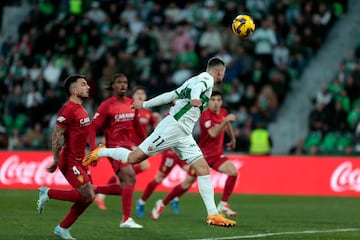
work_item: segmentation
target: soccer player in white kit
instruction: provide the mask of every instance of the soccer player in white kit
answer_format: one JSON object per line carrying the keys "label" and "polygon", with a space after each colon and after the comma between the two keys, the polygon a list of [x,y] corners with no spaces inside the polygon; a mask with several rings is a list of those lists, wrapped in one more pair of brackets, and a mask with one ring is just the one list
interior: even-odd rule
{"label": "soccer player in white kit", "polygon": [[187,80],[179,87],[175,90],[165,93],[146,101],[134,101],[132,108],[136,109],[149,108],[169,103],[176,100],[175,105],[170,108],[169,115],[164,118],[156,127],[150,136],[147,137],[135,150],[131,151],[125,148],[105,148],[101,145],[95,149],[86,156],[83,161],[83,165],[86,166],[96,161],[101,157],[108,157],[133,164],[138,163],[146,159],[150,156],[170,148],[174,150],[180,159],[184,159],[195,171],[197,176],[199,191],[207,210],[207,223],[211,225],[215,225],[227,227],[235,226],[236,222],[226,218],[218,212],[214,198],[214,190],[210,178],[210,169],[205,159],[192,134],[193,129],[200,116],[202,111],[207,108],[207,103],[211,95],[214,84],[222,81],[224,77],[226,68],[225,63],[220,58],[214,57],[208,60],[206,71]]}

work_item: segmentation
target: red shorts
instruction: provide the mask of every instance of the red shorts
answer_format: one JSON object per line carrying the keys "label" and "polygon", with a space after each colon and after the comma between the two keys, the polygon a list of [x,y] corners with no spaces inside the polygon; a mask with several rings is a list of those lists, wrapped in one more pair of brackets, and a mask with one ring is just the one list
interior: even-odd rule
{"label": "red shorts", "polygon": [[178,166],[182,167],[187,164],[186,163],[185,161],[180,159],[171,149],[167,149],[169,150],[165,150],[162,154],[162,160],[159,166],[159,171],[165,174],[166,175],[168,175],[174,167],[176,165],[180,165]]}
{"label": "red shorts", "polygon": [[66,179],[73,188],[79,188],[79,187],[84,185],[91,181],[90,173],[87,167],[84,167],[81,162],[81,160],[78,160],[73,157],[69,156],[69,154],[64,152],[65,151],[61,151],[59,157],[59,161],[58,166],[60,170]]}
{"label": "red shorts", "polygon": [[209,166],[213,169],[218,171],[218,169],[225,161],[229,160],[227,156],[223,155],[215,155],[211,156],[206,156],[205,158],[208,163]]}
{"label": "red shorts", "polygon": [[125,167],[131,164],[124,162],[112,159],[113,158],[108,158],[109,161],[112,167],[115,174],[117,174],[120,169]]}

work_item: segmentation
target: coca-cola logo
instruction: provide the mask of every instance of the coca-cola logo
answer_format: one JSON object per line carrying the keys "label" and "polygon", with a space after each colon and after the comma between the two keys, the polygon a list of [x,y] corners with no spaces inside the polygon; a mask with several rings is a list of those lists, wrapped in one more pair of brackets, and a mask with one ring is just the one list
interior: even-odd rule
{"label": "coca-cola logo", "polygon": [[338,166],[333,173],[331,177],[331,183],[330,181],[331,189],[336,192],[351,191],[353,191],[360,192],[360,168],[353,168],[352,162],[348,161],[347,161]]}
{"label": "coca-cola logo", "polygon": [[[182,168],[177,165],[172,169],[172,170],[168,176],[166,177],[162,183],[165,187],[170,188],[172,188],[176,186],[182,182],[185,178],[187,174]],[[225,183],[227,178],[227,175],[213,170],[212,168],[211,171],[211,181],[214,188],[220,188],[220,189],[224,188]],[[243,167],[244,163],[238,160],[233,160],[233,162],[235,166],[238,170],[238,172],[241,167]],[[197,182],[195,182],[192,186],[192,188],[197,188]],[[238,173],[238,179],[240,178],[240,173]]]}
{"label": "coca-cola logo", "polygon": [[51,155],[47,157],[41,161],[27,161],[21,160],[19,156],[15,154],[8,157],[3,163],[0,167],[0,183],[4,185],[20,184],[29,185],[68,185],[67,181],[64,177],[58,168],[54,173],[47,173],[46,168],[52,163],[53,159]]}

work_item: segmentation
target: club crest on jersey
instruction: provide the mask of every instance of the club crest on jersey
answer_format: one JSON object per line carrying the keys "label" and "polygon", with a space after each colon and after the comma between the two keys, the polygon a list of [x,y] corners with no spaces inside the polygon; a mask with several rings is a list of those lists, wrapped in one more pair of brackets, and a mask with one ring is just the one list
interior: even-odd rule
{"label": "club crest on jersey", "polygon": [[81,183],[85,182],[84,181],[84,177],[81,175],[77,177],[78,181]]}
{"label": "club crest on jersey", "polygon": [[204,124],[205,128],[210,128],[211,126],[211,120],[207,120],[207,122],[206,120]]}

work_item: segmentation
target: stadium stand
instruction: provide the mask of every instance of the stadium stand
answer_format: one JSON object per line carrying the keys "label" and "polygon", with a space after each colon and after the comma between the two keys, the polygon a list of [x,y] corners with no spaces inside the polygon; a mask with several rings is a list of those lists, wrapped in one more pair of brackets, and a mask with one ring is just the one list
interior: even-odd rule
{"label": "stadium stand", "polygon": [[[136,85],[143,85],[147,88],[149,97],[174,88],[189,76],[202,70],[208,57],[215,55],[223,57],[228,66],[224,82],[220,88],[225,94],[225,105],[238,116],[234,125],[238,140],[237,151],[247,152],[250,133],[255,123],[260,122],[272,123],[277,121],[278,112],[291,89],[291,84],[300,77],[310,61],[324,45],[327,34],[335,23],[347,9],[347,1],[319,1],[311,0],[299,1],[251,0],[232,1],[74,1],[15,1],[13,7],[30,7],[30,11],[21,21],[16,30],[16,37],[3,31],[0,38],[0,93],[1,97],[0,112],[1,121],[9,138],[8,149],[50,149],[50,134],[54,126],[54,115],[66,99],[61,90],[63,77],[74,72],[86,75],[91,87],[91,98],[84,105],[91,114],[99,103],[110,94],[103,87],[114,73],[124,72],[130,80],[130,88]],[[257,29],[251,38],[244,40],[239,39],[232,34],[229,27],[233,18],[241,12],[246,12],[254,17]],[[325,144],[324,149],[333,144],[330,138]],[[163,113],[167,109],[155,109]]]}

